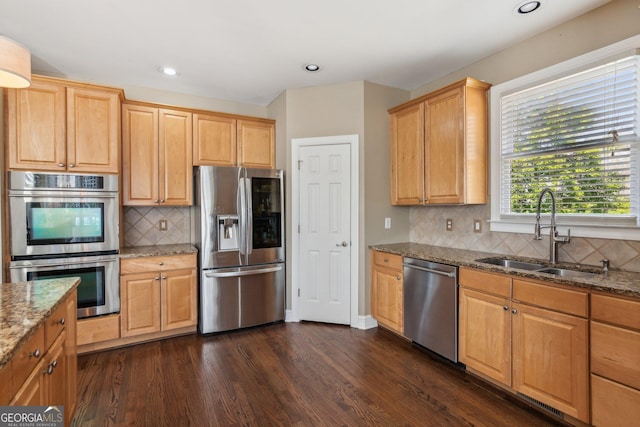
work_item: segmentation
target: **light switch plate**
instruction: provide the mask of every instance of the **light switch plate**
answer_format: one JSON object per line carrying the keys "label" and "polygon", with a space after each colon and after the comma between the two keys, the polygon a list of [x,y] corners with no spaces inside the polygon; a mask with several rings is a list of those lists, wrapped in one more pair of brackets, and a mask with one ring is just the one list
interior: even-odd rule
{"label": "light switch plate", "polygon": [[480,233],[481,231],[481,220],[477,219],[474,219],[474,226],[473,231],[476,233]]}
{"label": "light switch plate", "polygon": [[384,224],[385,229],[391,229],[391,218],[386,216]]}

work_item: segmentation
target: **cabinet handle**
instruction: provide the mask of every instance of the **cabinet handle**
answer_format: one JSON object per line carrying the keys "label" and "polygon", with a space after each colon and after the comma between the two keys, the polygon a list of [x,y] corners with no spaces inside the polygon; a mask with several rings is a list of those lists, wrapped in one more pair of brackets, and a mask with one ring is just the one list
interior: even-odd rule
{"label": "cabinet handle", "polygon": [[69,164],[69,168],[74,168],[75,166],[75,164]]}
{"label": "cabinet handle", "polygon": [[399,282],[401,280],[401,276],[398,275],[396,278]]}
{"label": "cabinet handle", "polygon": [[515,309],[516,308],[512,309],[512,313],[514,314],[517,314],[517,310]]}
{"label": "cabinet handle", "polygon": [[49,364],[48,366],[47,364],[47,369],[41,372],[43,373],[41,374],[52,375],[53,371],[53,368],[51,364]]}
{"label": "cabinet handle", "polygon": [[507,311],[509,309],[507,305],[504,305],[503,308],[503,310]]}
{"label": "cabinet handle", "polygon": [[386,263],[389,261],[388,258],[384,258],[383,262],[384,261]]}
{"label": "cabinet handle", "polygon": [[163,276],[162,279],[165,280],[167,279],[167,276]]}
{"label": "cabinet handle", "polygon": [[57,323],[59,323],[61,325],[65,325],[65,319],[64,317],[60,319]]}
{"label": "cabinet handle", "polygon": [[164,203],[165,201],[166,200],[162,199],[161,198],[160,203]]}
{"label": "cabinet handle", "polygon": [[164,265],[163,262],[159,262],[159,265],[162,266]]}
{"label": "cabinet handle", "polygon": [[53,368],[56,368],[57,366],[57,360],[54,360],[51,364]]}
{"label": "cabinet handle", "polygon": [[63,163],[58,163],[58,165],[56,166],[61,167],[65,167],[65,164]]}
{"label": "cabinet handle", "polygon": [[154,279],[157,281],[159,281],[160,280],[160,276],[159,276]]}
{"label": "cabinet handle", "polygon": [[41,354],[39,349],[37,348],[34,352],[30,352],[28,355],[29,357],[33,357],[37,358],[40,357]]}

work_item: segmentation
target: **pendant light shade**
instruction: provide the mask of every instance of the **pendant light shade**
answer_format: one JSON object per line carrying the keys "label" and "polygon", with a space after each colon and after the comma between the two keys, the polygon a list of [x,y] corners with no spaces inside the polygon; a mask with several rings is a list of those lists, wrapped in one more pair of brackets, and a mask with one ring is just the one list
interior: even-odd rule
{"label": "pendant light shade", "polygon": [[0,87],[13,88],[24,88],[30,86],[31,82],[31,58],[30,51],[20,44],[4,36],[0,36]]}

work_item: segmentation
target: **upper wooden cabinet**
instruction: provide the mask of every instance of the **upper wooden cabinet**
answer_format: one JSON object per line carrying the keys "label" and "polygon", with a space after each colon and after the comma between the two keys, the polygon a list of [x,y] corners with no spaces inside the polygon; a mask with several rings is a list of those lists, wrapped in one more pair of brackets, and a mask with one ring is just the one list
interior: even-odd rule
{"label": "upper wooden cabinet", "polygon": [[144,105],[124,103],[122,107],[123,127],[123,205],[134,205],[188,206],[192,204],[192,112],[173,110]]}
{"label": "upper wooden cabinet", "polygon": [[488,128],[487,95],[489,84],[471,78],[468,78],[389,110],[391,134],[391,204],[397,205],[464,204],[486,204],[487,190],[487,133]]}
{"label": "upper wooden cabinet", "polygon": [[49,78],[34,76],[31,87],[23,89],[7,89],[6,94],[6,102],[7,164],[9,169],[52,171],[63,171],[83,173],[118,173],[120,161],[119,157],[120,137],[120,106],[122,90],[71,82]]}
{"label": "upper wooden cabinet", "polygon": [[231,166],[240,166],[258,168],[275,168],[275,125],[273,121],[265,119],[258,119],[238,118],[222,115],[193,113],[194,127],[194,165]]}

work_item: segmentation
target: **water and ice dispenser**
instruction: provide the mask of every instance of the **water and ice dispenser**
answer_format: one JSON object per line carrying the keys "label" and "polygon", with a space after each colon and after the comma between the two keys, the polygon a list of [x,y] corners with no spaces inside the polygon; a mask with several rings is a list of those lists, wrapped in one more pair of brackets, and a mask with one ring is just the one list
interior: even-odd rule
{"label": "water and ice dispenser", "polygon": [[228,250],[235,251],[239,250],[239,224],[238,215],[217,215],[218,233],[217,232],[218,239],[218,251],[226,251]]}

